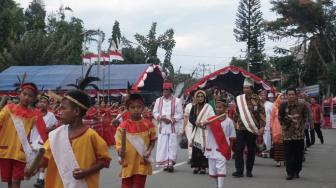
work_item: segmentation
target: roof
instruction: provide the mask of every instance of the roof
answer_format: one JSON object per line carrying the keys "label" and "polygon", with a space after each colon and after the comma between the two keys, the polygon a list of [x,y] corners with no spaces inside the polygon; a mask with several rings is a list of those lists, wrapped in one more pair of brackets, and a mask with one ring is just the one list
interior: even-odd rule
{"label": "roof", "polygon": [[189,94],[193,91],[198,89],[202,89],[204,90],[213,87],[218,87],[225,90],[230,93],[234,95],[237,95],[238,93],[242,93],[244,79],[247,77],[252,79],[254,82],[254,90],[257,91],[261,89],[270,90],[274,92],[275,88],[272,86],[267,84],[264,80],[249,72],[241,68],[233,66],[228,66],[214,72],[203,78],[189,88],[185,91],[185,94]]}
{"label": "roof", "polygon": [[[49,65],[47,66],[12,66],[0,73],[0,91],[11,91],[15,90],[14,83],[18,82],[17,76],[22,76],[25,72],[27,75],[26,82],[33,82],[37,85],[39,89],[54,90],[60,86],[63,90],[74,89],[66,84],[73,84],[82,76],[82,72],[86,73],[88,66],[84,66],[82,71],[82,65]],[[100,66],[94,65],[90,74],[92,76],[97,76],[98,71],[101,81],[98,85],[100,89],[109,89],[114,90],[127,89],[128,83],[133,84],[133,88],[138,89],[138,88],[152,89],[156,90],[157,89],[161,90],[163,81],[163,75],[160,67],[155,65],[145,64],[112,64],[109,66]],[[151,85],[147,86],[149,82]],[[153,82],[154,79],[157,82]]]}

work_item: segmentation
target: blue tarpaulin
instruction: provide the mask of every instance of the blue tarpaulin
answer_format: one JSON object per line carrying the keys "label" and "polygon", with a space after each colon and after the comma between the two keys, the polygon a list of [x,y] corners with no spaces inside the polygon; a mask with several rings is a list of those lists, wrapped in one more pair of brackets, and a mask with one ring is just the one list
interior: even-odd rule
{"label": "blue tarpaulin", "polygon": [[[12,66],[0,73],[0,91],[11,91],[15,90],[14,84],[18,82],[17,76],[21,77],[25,72],[27,75],[26,82],[34,82],[38,87],[40,89],[44,88],[46,90],[54,90],[58,87],[61,87],[62,90],[73,89],[72,87],[67,86],[67,84],[75,84],[78,79],[82,76],[82,72],[86,73],[88,66],[84,66],[84,72],[81,65],[50,65],[48,66]],[[91,71],[90,76],[97,76],[97,72],[99,71],[99,76],[101,79],[101,83],[96,83],[100,89],[105,89],[118,90],[127,89],[127,83],[134,84],[137,82],[150,65],[148,64],[112,64],[109,66],[100,66],[94,65]],[[158,82],[162,85],[163,79],[160,71],[154,71],[150,74],[155,74],[155,76],[151,76]],[[110,74],[108,73],[110,68]],[[99,70],[96,69],[99,67]]]}

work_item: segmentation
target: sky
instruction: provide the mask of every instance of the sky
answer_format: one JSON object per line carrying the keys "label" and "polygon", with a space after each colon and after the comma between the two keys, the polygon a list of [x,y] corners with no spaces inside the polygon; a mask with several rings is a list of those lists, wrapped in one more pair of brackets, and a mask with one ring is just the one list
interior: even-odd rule
{"label": "sky", "polygon": [[[134,34],[138,33],[143,35],[147,34],[153,22],[157,22],[157,33],[160,34],[170,28],[174,29],[176,43],[171,60],[176,71],[181,67],[181,72],[186,73],[192,73],[197,67],[197,73],[202,74],[201,68],[200,64],[205,64],[207,69],[206,74],[223,67],[227,66],[233,56],[238,57],[244,57],[245,43],[237,43],[232,33],[235,25],[236,14],[239,2],[238,0],[44,0],[46,10],[48,14],[54,13],[61,5],[70,7],[73,11],[72,13],[67,13],[67,16],[74,16],[83,20],[85,29],[100,29],[105,32],[106,37],[110,37],[115,20],[119,21],[122,35],[135,43]],[[270,11],[271,6],[268,0],[261,0],[263,16],[265,20],[271,20],[276,18],[276,15]],[[266,54],[272,54],[274,46],[279,46],[294,45],[287,41],[275,42],[267,41],[265,48]],[[27,8],[31,0],[15,0],[22,8]],[[164,51],[159,49],[158,56],[163,57]],[[103,48],[107,49],[107,43],[106,39]]]}

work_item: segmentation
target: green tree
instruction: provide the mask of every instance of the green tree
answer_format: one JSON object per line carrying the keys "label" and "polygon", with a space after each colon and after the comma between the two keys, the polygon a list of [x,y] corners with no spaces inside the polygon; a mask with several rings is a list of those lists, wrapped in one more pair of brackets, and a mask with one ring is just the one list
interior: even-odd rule
{"label": "green tree", "polygon": [[[328,84],[328,80],[326,76],[329,72],[330,67],[336,66],[336,8],[332,0],[318,0],[314,1],[310,0],[290,0],[286,1],[276,0],[271,1],[272,7],[272,11],[277,12],[278,18],[267,23],[267,29],[269,32],[269,37],[275,41],[290,37],[296,39],[298,42],[297,52],[303,54],[302,62],[304,65],[303,75],[302,79],[304,84],[312,84],[321,83],[330,85],[332,90],[336,93],[336,86],[332,84]],[[332,80],[336,79],[335,76]],[[334,74],[330,74],[332,77]],[[324,87],[328,87],[325,84]]]}
{"label": "green tree", "polygon": [[[173,79],[174,75],[174,69],[171,60],[172,51],[175,46],[174,33],[173,29],[168,29],[165,33],[160,35],[157,37],[156,29],[157,25],[156,21],[152,25],[150,30],[147,36],[139,35],[141,34],[136,34],[135,37],[136,41],[142,46],[146,55],[146,62],[150,64],[161,64],[164,70],[168,75],[169,79]],[[161,61],[157,56],[157,52],[159,48],[161,48],[165,50],[165,57],[162,64]]]}
{"label": "green tree", "polygon": [[12,0],[1,0],[0,3],[0,53],[6,51],[9,46],[11,42],[15,42],[20,39],[20,38],[23,34],[25,30],[24,23],[24,17],[22,8],[18,7],[18,5]]}
{"label": "green tree", "polygon": [[245,59],[239,59],[235,57],[232,57],[230,64],[231,65],[242,68],[246,70],[247,70],[247,60]]}
{"label": "green tree", "polygon": [[263,19],[261,10],[261,5],[260,0],[240,0],[237,14],[237,18],[235,22],[236,26],[234,30],[234,34],[236,41],[241,42],[245,42],[247,49],[247,61],[251,65],[247,67],[253,73],[258,75],[262,75],[261,68],[264,57],[264,45],[265,41],[263,27]]}
{"label": "green tree", "polygon": [[109,44],[109,48],[110,50],[112,46],[113,47],[116,49],[121,49],[120,42],[121,44],[121,33],[119,25],[119,22],[117,21],[115,21],[114,25],[113,25],[111,38],[108,39]]}
{"label": "green tree", "polygon": [[[82,45],[84,41],[84,33],[83,22],[80,18],[72,17],[71,16],[70,21],[66,21],[64,15],[64,11],[60,11],[57,15],[53,15],[48,18],[47,33],[51,36],[55,43],[60,43],[55,46],[70,46],[70,49],[62,54],[58,54],[64,57],[63,58],[65,61],[61,64],[82,64],[82,57],[81,59],[82,52]],[[63,38],[67,39],[65,41],[59,40]]]}
{"label": "green tree", "polygon": [[45,31],[46,24],[45,23],[46,12],[44,8],[44,6],[42,0],[33,0],[30,4],[28,8],[26,9],[25,14],[26,26],[26,30],[31,32],[36,31]]}

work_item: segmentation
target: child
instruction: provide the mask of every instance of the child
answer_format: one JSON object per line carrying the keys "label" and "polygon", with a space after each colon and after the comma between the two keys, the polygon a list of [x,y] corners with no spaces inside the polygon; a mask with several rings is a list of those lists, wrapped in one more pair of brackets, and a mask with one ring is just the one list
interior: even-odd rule
{"label": "child", "polygon": [[[31,110],[29,106],[36,98],[38,92],[37,87],[34,83],[23,83],[20,87],[19,104],[12,103],[5,106],[0,112],[1,131],[0,134],[0,163],[1,175],[2,181],[8,183],[8,187],[15,188],[20,187],[21,180],[25,179],[24,178],[24,170],[26,163],[30,163],[34,157],[34,153],[30,145],[30,142],[27,138],[31,131],[34,126],[39,123],[43,123],[43,121],[37,121],[38,119],[32,108]],[[43,127],[44,125],[40,125]]]}
{"label": "child", "polygon": [[[109,165],[111,158],[108,152],[108,147],[104,140],[92,129],[86,126],[83,126],[83,117],[90,106],[90,99],[88,95],[81,91],[77,90],[68,92],[62,100],[61,105],[61,120],[63,125],[49,133],[49,138],[44,145],[45,152],[44,157],[45,161],[39,166],[47,164],[47,172],[45,180],[45,188],[99,188],[99,171],[105,167],[109,167]],[[38,166],[33,165],[24,172],[27,177],[31,176]],[[41,159],[38,158],[33,161],[38,161]]]}
{"label": "child", "polygon": [[[50,97],[43,93],[40,96],[37,104],[37,108],[36,113],[43,117],[44,123],[45,121],[46,126],[44,129],[44,134],[40,134],[41,138],[36,138],[34,144],[34,140],[32,140],[33,144],[33,148],[39,149],[38,145],[41,143],[43,144],[47,139],[48,137],[48,133],[55,129],[58,123],[58,121],[55,116],[53,112],[48,111],[49,107]],[[41,168],[37,174],[37,181],[34,185],[34,187],[39,188],[43,188],[44,186],[44,168]]]}
{"label": "child", "polygon": [[[126,106],[130,114],[130,118],[127,120],[121,123],[117,130],[116,141],[116,148],[121,159],[120,163],[122,166],[121,174],[120,175],[122,178],[122,188],[131,188],[135,187],[140,188],[144,188],[147,175],[152,175],[152,169],[150,157],[153,148],[155,144],[156,138],[156,133],[154,125],[148,120],[144,119],[141,115],[144,109],[144,101],[140,94],[131,94],[127,101]],[[123,130],[127,133],[123,134]],[[122,143],[124,139],[125,143]],[[126,137],[122,138],[126,135]],[[124,148],[122,147],[127,146]]]}
{"label": "child", "polygon": [[[220,118],[215,120],[213,119],[217,116],[209,118],[206,127],[208,131],[208,135],[206,144],[205,155],[208,159],[209,163],[209,176],[216,178],[218,188],[224,188],[224,178],[226,175],[226,161],[231,159],[231,153],[232,139],[236,137],[235,134],[234,123],[229,117],[220,115],[227,112],[226,105],[226,101],[222,99],[216,101],[216,114],[221,116]],[[228,144],[230,142],[230,147]]]}

